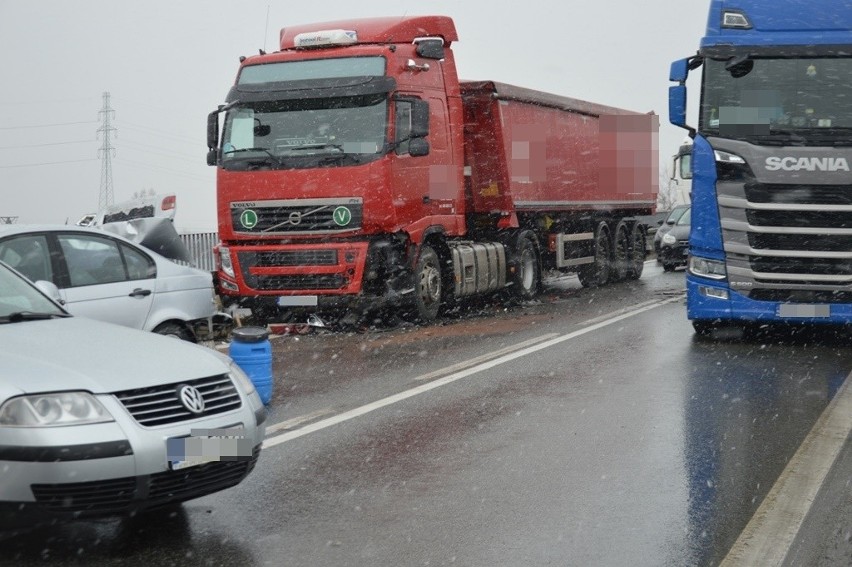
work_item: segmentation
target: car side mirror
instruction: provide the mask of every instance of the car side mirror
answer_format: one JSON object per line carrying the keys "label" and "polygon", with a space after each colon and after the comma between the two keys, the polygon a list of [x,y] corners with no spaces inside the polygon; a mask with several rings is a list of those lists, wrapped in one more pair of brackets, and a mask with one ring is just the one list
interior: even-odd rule
{"label": "car side mirror", "polygon": [[35,286],[44,294],[59,305],[64,306],[66,302],[61,297],[58,287],[52,282],[45,280],[39,280],[35,282]]}

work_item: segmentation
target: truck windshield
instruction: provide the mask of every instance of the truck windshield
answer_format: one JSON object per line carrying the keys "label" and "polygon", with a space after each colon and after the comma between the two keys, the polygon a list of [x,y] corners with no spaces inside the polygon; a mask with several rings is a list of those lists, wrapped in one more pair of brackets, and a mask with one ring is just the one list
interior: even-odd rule
{"label": "truck windshield", "polygon": [[810,143],[849,143],[849,133],[852,128],[852,83],[848,80],[852,72],[852,58],[749,58],[743,57],[738,59],[705,61],[699,130],[706,134],[738,139],[775,138],[781,143],[789,143],[791,139],[803,145]]}
{"label": "truck windshield", "polygon": [[388,114],[387,93],[351,97],[306,99],[251,103],[237,106],[228,112],[225,120],[222,142],[222,165],[228,169],[249,169],[258,167],[295,168],[361,164],[378,158],[385,149]]}

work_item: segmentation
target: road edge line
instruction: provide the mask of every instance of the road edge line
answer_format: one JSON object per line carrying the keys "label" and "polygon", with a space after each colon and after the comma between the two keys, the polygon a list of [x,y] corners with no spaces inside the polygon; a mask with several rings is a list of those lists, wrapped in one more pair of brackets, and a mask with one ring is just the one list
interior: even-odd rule
{"label": "road edge line", "polygon": [[803,441],[721,563],[719,567],[733,567],[759,565],[767,566],[780,565],[784,562],[800,529],[819,491],[842,449],[852,428],[852,388],[847,387],[851,372]]}

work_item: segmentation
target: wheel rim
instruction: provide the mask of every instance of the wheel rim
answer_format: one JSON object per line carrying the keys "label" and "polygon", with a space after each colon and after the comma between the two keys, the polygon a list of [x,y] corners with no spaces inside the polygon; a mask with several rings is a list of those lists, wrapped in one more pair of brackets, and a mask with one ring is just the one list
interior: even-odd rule
{"label": "wheel rim", "polygon": [[535,280],[535,259],[531,250],[525,249],[522,253],[520,265],[521,273],[520,282],[524,290],[527,291],[533,289]]}
{"label": "wheel rim", "polygon": [[439,302],[441,290],[440,274],[439,270],[433,264],[429,263],[424,266],[420,273],[419,286],[419,296],[425,305],[431,305]]}

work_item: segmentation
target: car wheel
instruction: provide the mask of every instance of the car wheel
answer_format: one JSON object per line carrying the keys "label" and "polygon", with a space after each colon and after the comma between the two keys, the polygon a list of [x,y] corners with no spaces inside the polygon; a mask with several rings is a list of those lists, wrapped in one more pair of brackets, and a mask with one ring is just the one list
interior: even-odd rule
{"label": "car wheel", "polygon": [[676,265],[668,262],[663,261],[665,262],[661,263],[663,264],[663,270],[666,272],[673,272],[675,269]]}
{"label": "car wheel", "polygon": [[159,334],[191,342],[195,342],[195,338],[192,332],[184,326],[178,323],[172,322],[168,322],[160,325],[153,330],[153,332]]}

